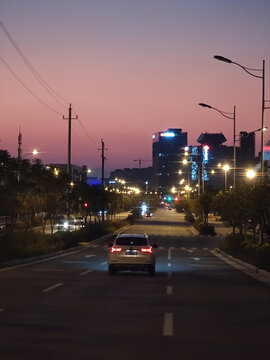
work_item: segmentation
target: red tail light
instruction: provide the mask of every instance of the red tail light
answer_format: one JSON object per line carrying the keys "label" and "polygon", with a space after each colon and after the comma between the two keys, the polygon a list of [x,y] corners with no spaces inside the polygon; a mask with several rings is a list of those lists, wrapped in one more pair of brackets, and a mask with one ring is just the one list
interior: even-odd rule
{"label": "red tail light", "polygon": [[122,250],[122,248],[118,247],[111,247],[110,251],[111,253],[116,252],[121,252]]}
{"label": "red tail light", "polygon": [[141,248],[141,252],[145,253],[149,253],[149,254],[153,252],[153,251],[152,247],[147,247],[149,248]]}

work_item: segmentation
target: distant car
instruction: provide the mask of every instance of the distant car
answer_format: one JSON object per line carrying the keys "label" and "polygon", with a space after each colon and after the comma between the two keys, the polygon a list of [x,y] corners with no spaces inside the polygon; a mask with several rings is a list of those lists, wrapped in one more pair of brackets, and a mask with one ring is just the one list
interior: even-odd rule
{"label": "distant car", "polygon": [[119,234],[116,238],[113,244],[110,244],[110,249],[108,257],[108,271],[110,275],[114,275],[117,271],[122,270],[148,271],[151,275],[155,275],[155,257],[154,248],[158,248],[155,243],[152,247],[146,234]]}
{"label": "distant car", "polygon": [[62,219],[59,219],[56,225],[58,231],[72,231],[81,229],[85,227],[84,221],[80,218],[73,218],[69,219],[69,220],[65,218],[60,218]]}
{"label": "distant car", "polygon": [[151,212],[147,212],[145,215],[145,217],[152,217],[152,213]]}

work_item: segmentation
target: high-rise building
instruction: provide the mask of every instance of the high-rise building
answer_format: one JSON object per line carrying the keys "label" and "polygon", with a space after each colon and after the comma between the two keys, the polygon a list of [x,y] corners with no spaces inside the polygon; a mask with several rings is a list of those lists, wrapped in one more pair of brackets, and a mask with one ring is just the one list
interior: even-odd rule
{"label": "high-rise building", "polygon": [[187,132],[182,132],[182,129],[168,129],[168,130],[155,133],[152,137],[153,140],[152,147],[153,170],[152,183],[154,190],[161,192],[169,192],[172,187],[175,186],[179,178],[178,171],[179,173],[180,162],[184,152],[187,145]]}

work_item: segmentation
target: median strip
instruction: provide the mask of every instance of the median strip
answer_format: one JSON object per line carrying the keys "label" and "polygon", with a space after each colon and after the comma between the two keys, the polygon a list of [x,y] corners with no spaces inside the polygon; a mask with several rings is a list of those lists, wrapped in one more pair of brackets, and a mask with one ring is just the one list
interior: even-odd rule
{"label": "median strip", "polygon": [[44,289],[43,288],[43,292],[48,292],[63,285],[63,283],[58,283],[48,288]]}

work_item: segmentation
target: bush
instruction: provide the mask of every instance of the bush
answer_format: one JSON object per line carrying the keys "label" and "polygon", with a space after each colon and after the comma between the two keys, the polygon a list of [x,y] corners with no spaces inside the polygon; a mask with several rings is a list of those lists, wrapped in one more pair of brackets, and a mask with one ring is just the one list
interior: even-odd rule
{"label": "bush", "polygon": [[185,215],[185,220],[191,223],[194,223],[195,221],[195,220],[194,216],[190,213],[189,213]]}
{"label": "bush", "polygon": [[198,229],[198,230],[201,236],[202,235],[212,235],[212,236],[216,235],[215,229],[214,226],[202,223],[200,223]]}
{"label": "bush", "polygon": [[234,234],[236,235],[230,234],[232,235],[227,236],[225,242],[222,244],[221,249],[233,256],[238,258],[244,261],[257,267],[265,270],[270,272],[270,247],[269,243],[264,243],[266,244],[260,245],[250,240],[245,240],[243,236],[239,234]]}

